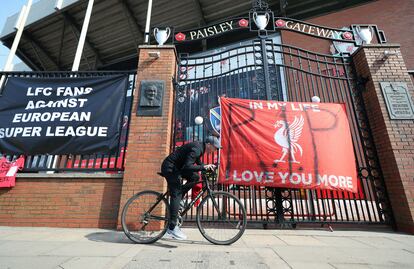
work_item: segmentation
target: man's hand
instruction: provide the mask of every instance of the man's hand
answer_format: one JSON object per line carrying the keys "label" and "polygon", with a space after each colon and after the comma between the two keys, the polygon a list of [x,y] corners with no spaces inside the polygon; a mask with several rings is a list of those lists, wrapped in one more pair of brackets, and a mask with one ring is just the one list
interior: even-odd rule
{"label": "man's hand", "polygon": [[204,165],[204,169],[207,170],[213,170],[217,167],[213,164],[206,164],[208,165]]}

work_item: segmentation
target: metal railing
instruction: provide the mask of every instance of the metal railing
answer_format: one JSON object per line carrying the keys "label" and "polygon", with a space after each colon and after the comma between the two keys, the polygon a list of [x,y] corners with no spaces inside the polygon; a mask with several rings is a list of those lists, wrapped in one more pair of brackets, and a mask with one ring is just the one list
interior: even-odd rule
{"label": "metal railing", "polygon": [[[118,150],[114,153],[105,153],[82,155],[64,154],[66,155],[27,155],[23,172],[36,172],[43,171],[62,172],[66,171],[79,172],[95,172],[104,171],[117,173],[124,170],[125,154],[127,146],[128,133],[132,106],[133,92],[135,85],[136,71],[90,71],[68,72],[58,71],[56,72],[0,72],[0,77],[2,77],[4,82],[0,87],[0,94],[9,77],[54,78],[64,78],[75,77],[79,78],[98,77],[102,77],[114,75],[128,75],[128,88],[126,92],[124,107],[122,112],[122,116],[120,130],[120,138],[118,142]],[[5,156],[10,162],[19,157],[11,155],[3,154],[0,151],[0,157]]]}

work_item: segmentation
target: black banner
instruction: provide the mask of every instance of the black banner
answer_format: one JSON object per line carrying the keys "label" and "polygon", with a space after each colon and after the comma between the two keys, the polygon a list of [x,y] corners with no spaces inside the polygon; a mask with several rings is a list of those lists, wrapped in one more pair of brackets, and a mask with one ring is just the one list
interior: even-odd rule
{"label": "black banner", "polygon": [[47,154],[57,155],[68,154],[112,153],[118,149],[122,110],[123,112],[128,80],[128,75],[80,78],[21,78],[13,77],[9,78],[5,86],[3,93],[0,97],[0,152],[4,154],[22,154],[26,155]]}

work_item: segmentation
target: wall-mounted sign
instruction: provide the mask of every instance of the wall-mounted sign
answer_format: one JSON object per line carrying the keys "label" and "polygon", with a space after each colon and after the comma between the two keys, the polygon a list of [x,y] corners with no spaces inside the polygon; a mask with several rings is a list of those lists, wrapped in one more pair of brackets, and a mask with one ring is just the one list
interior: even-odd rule
{"label": "wall-mounted sign", "polygon": [[413,102],[410,95],[408,91],[407,83],[403,82],[381,82],[380,84],[390,118],[393,119],[414,119],[414,107]]}
{"label": "wall-mounted sign", "polygon": [[[348,27],[340,29],[321,26],[293,19],[282,17],[274,17],[272,12],[259,13],[253,12],[249,17],[235,18],[212,25],[187,31],[179,31],[174,33],[173,41],[176,43],[181,43],[195,41],[214,37],[237,30],[241,30],[260,31],[259,35],[263,35],[263,33],[269,33],[284,30],[296,32],[302,34],[308,35],[313,37],[326,39],[343,43],[357,44],[361,39],[367,44],[371,43],[375,35],[379,43],[386,43],[386,39],[383,31],[378,29],[377,25],[352,25]],[[350,51],[352,47],[343,46]]]}
{"label": "wall-mounted sign", "polygon": [[284,18],[275,18],[275,26],[279,29],[283,30],[283,29],[300,33],[321,38],[335,40],[339,40],[345,42],[354,42],[354,36],[352,32],[347,30],[342,29],[330,28],[316,25],[292,19]]}
{"label": "wall-mounted sign", "polygon": [[201,28],[191,30],[187,31],[178,32],[174,33],[174,42],[184,42],[200,40],[219,35],[236,30],[245,28],[247,30],[249,26],[249,22],[248,18],[240,18],[236,19],[233,19],[216,24]]}

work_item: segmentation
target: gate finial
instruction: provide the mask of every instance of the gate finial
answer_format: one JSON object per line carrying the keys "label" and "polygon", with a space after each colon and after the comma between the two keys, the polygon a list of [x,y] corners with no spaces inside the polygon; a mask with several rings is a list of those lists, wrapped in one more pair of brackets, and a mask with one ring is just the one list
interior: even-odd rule
{"label": "gate finial", "polygon": [[269,8],[269,6],[267,2],[266,1],[258,0],[253,0],[252,5],[253,5],[253,9],[251,9],[255,11],[260,10],[268,10]]}

